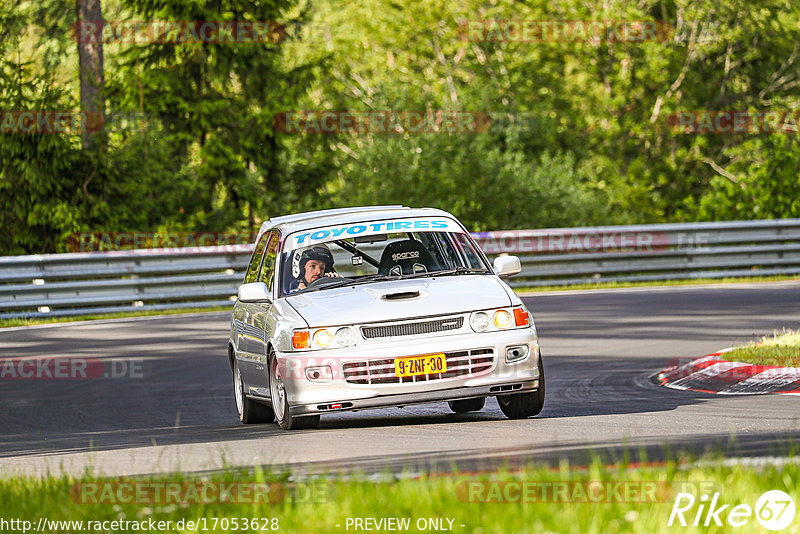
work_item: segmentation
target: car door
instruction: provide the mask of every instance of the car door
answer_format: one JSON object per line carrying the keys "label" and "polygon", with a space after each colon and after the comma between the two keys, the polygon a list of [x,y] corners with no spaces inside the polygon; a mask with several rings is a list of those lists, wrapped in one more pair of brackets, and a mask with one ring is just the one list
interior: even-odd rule
{"label": "car door", "polygon": [[[258,340],[252,355],[252,371],[251,384],[256,390],[251,392],[260,395],[268,395],[267,364],[267,344],[275,330],[274,303],[270,302],[250,303],[250,317],[253,333],[258,332],[257,336]],[[269,292],[274,299],[276,264],[278,255],[279,237],[276,232],[272,232],[269,238],[256,281],[265,283]]]}
{"label": "car door", "polygon": [[[256,372],[255,367],[259,359],[259,355],[263,350],[263,331],[254,326],[254,313],[258,306],[253,303],[247,303],[238,301],[234,310],[234,319],[237,343],[237,357],[241,374],[246,387],[251,384]],[[264,254],[272,234],[266,232],[258,239],[243,283],[252,283],[258,281]]]}

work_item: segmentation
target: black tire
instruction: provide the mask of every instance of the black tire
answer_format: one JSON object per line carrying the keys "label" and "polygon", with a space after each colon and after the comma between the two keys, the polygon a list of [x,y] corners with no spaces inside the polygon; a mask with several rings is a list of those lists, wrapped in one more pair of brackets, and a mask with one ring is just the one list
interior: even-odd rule
{"label": "black tire", "polygon": [[485,404],[485,398],[474,398],[470,399],[464,399],[452,401],[449,401],[448,404],[451,410],[456,413],[478,412],[478,411],[482,410]]}
{"label": "black tire", "polygon": [[545,398],[545,375],[540,354],[538,362],[539,370],[539,387],[537,391],[529,393],[502,395],[497,396],[498,403],[503,413],[510,419],[521,419],[537,415],[542,411]]}
{"label": "black tire", "polygon": [[244,391],[244,385],[238,365],[234,357],[233,368],[233,375],[235,402],[240,421],[245,424],[266,423],[270,423],[274,421],[274,413],[271,407],[263,403],[254,400],[247,397]]}
{"label": "black tire", "polygon": [[269,364],[269,372],[270,394],[272,400],[275,418],[279,426],[285,430],[316,429],[319,423],[320,416],[316,415],[300,417],[292,416],[288,403],[288,399],[284,392],[282,378],[278,372],[277,359],[273,353],[270,353],[268,360]]}

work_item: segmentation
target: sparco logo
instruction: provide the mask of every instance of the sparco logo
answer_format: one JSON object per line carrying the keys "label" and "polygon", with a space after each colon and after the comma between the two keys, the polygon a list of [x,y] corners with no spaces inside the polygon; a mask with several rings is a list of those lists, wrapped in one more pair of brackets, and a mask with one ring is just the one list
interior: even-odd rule
{"label": "sparco logo", "polygon": [[418,258],[420,254],[418,251],[409,251],[411,252],[398,253],[391,256],[393,260],[398,261],[396,260],[401,260],[413,258]]}

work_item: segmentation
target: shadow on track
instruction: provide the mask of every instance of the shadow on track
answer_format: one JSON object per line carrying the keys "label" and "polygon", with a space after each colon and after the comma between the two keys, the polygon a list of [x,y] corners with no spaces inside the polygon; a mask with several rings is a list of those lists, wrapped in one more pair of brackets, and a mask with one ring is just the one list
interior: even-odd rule
{"label": "shadow on track", "polygon": [[[35,454],[117,449],[158,445],[200,443],[278,438],[285,434],[276,424],[240,425],[236,417],[227,363],[217,357],[188,362],[180,357],[151,360],[149,376],[142,380],[129,379],[78,381],[6,381],[1,386],[11,400],[0,415],[0,425],[5,429],[0,441],[0,457]],[[644,388],[636,381],[658,364],[656,360],[561,357],[545,360],[548,383],[548,395],[543,412],[537,419],[556,419],[595,415],[644,413],[675,410],[678,406],[703,402],[708,394],[667,390],[655,386]],[[489,399],[485,408],[479,413],[455,414],[443,403],[325,415],[321,418],[319,433],[328,430],[471,424],[506,421],[494,399]],[[186,384],[183,375],[190,375],[192,384]]]}

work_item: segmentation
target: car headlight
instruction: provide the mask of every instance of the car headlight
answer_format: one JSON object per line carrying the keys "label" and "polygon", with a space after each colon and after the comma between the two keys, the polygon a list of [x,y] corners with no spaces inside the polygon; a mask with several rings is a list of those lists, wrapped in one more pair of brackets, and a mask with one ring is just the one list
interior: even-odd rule
{"label": "car headlight", "polygon": [[511,324],[512,319],[511,314],[506,310],[503,309],[495,311],[493,321],[495,325],[498,329],[504,329],[508,328]]}
{"label": "car headlight", "polygon": [[518,306],[513,308],[501,308],[493,310],[473,312],[470,317],[470,326],[476,332],[497,331],[518,328],[533,327],[532,318],[528,311],[522,306]]}
{"label": "car headlight", "polygon": [[322,348],[326,348],[330,346],[331,342],[333,341],[333,337],[328,330],[324,329],[320,329],[315,331],[313,335],[313,339],[315,344]]}
{"label": "car headlight", "polygon": [[479,332],[484,332],[488,330],[490,325],[490,318],[486,313],[482,312],[478,312],[471,315],[470,320],[470,325],[474,331]]}
{"label": "car headlight", "polygon": [[307,350],[349,347],[355,345],[358,340],[358,334],[354,328],[347,326],[345,327],[340,327],[332,334],[332,329],[326,328],[295,330],[292,335],[292,347],[296,350]]}
{"label": "car headlight", "polygon": [[357,339],[357,335],[354,328],[348,327],[342,327],[337,330],[335,334],[335,340],[338,345],[343,347],[352,346],[356,344]]}

